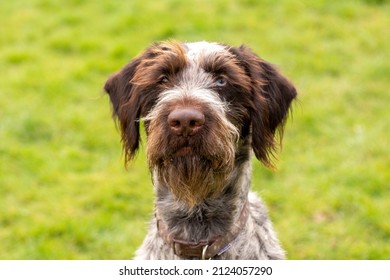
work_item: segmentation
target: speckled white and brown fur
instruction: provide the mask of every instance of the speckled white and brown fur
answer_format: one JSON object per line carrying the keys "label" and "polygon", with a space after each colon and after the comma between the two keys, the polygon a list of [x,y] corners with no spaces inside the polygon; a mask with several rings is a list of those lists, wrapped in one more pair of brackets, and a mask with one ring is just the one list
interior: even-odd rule
{"label": "speckled white and brown fur", "polygon": [[[133,158],[139,146],[140,137],[139,122],[144,121],[147,137],[147,156],[156,195],[155,207],[171,235],[178,239],[191,241],[208,240],[231,231],[239,217],[244,204],[249,201],[250,214],[246,224],[233,242],[231,248],[214,259],[283,259],[285,255],[273,229],[263,202],[251,190],[251,152],[268,167],[272,166],[271,159],[277,145],[275,134],[282,129],[292,100],[297,96],[294,86],[269,63],[261,59],[245,46],[236,48],[221,44],[204,42],[192,43],[164,42],[154,44],[108,79],[105,86],[121,128],[123,145],[127,161]],[[135,259],[179,259],[158,232],[156,218],[152,218],[148,232],[143,243],[136,253]]]}

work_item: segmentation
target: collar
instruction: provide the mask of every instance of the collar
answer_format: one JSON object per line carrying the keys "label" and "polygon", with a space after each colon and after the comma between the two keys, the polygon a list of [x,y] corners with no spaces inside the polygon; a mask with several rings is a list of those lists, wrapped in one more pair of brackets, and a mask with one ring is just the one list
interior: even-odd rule
{"label": "collar", "polygon": [[173,237],[169,231],[166,224],[162,221],[156,209],[156,213],[157,227],[159,235],[163,238],[164,242],[170,246],[173,250],[176,255],[180,257],[196,257],[200,259],[210,259],[214,257],[219,256],[228,250],[232,246],[232,242],[237,238],[242,229],[246,224],[249,214],[249,206],[247,201],[243,207],[240,216],[233,226],[232,230],[224,235],[219,235],[214,237],[209,240],[201,240],[198,242],[194,242],[178,239]]}

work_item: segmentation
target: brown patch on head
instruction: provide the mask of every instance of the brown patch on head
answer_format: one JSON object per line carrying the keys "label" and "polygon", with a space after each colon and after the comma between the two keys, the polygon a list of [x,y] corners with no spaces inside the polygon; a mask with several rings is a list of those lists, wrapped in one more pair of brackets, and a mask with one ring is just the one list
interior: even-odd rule
{"label": "brown patch on head", "polygon": [[226,113],[229,120],[240,129],[243,139],[249,134],[249,128],[251,120],[250,109],[252,106],[252,80],[236,55],[230,51],[230,47],[225,46],[225,51],[220,53],[216,53],[202,57],[201,67],[207,72],[212,74],[216,79],[220,79],[220,78],[226,82],[226,86],[220,87],[217,86],[213,88],[225,102],[230,105]]}
{"label": "brown patch on head", "polygon": [[184,49],[180,43],[172,41],[152,45],[146,52],[144,58],[138,66],[135,74],[130,82],[137,86],[146,86],[158,83],[163,86],[165,85],[169,85],[176,74],[186,66],[188,62]]}

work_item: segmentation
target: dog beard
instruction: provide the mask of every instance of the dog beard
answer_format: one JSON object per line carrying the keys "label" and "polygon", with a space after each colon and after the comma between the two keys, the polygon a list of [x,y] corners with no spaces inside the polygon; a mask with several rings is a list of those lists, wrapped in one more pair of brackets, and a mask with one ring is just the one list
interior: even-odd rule
{"label": "dog beard", "polygon": [[185,156],[178,156],[164,161],[157,169],[159,179],[170,191],[174,196],[177,201],[182,201],[190,207],[192,207],[200,203],[207,198],[212,197],[217,197],[223,190],[231,170],[233,166],[223,165],[218,160],[211,160],[195,155],[189,155]]}

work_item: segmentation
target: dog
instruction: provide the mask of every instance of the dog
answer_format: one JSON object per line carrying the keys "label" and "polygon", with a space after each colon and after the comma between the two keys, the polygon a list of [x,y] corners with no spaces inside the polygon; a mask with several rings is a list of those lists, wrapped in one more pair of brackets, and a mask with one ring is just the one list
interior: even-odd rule
{"label": "dog", "polygon": [[292,83],[278,71],[276,67],[262,59],[246,46],[234,47],[219,43],[201,42],[183,43],[172,40],[153,44],[118,72],[110,76],[104,86],[112,104],[114,117],[119,122],[126,163],[135,157],[140,143],[140,124],[142,120],[146,133],[147,159],[155,191],[155,213],[150,224],[150,228],[142,244],[135,254],[136,259],[285,259],[285,253],[278,240],[262,200],[251,191],[251,158],[252,154],[267,167],[273,168],[273,159],[282,138],[284,124],[289,114],[292,101],[296,98],[297,92]]}

